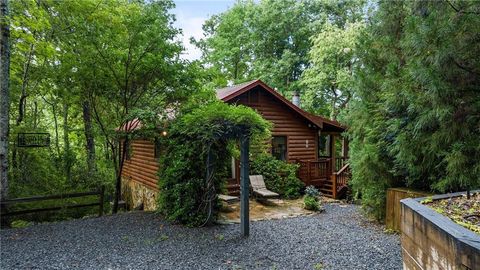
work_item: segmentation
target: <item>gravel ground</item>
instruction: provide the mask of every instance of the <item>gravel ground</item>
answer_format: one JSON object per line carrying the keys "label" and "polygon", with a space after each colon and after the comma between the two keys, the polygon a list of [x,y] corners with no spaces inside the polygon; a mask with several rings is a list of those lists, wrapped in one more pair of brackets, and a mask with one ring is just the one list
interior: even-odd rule
{"label": "gravel ground", "polygon": [[1,248],[0,269],[398,269],[402,269],[399,236],[383,233],[383,227],[370,223],[361,216],[357,206],[332,204],[325,206],[326,211],[322,214],[280,220],[260,221],[251,223],[251,235],[248,239],[240,238],[239,224],[215,226],[208,228],[188,228],[166,222],[153,213],[141,212],[134,212],[102,217],[38,225],[21,229],[9,229],[0,231]]}

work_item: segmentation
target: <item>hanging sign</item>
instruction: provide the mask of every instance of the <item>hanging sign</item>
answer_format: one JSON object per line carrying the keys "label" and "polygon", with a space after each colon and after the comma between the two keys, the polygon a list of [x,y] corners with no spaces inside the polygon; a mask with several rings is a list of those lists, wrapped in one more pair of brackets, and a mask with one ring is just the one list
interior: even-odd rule
{"label": "hanging sign", "polygon": [[17,147],[48,147],[50,144],[50,134],[48,133],[18,133],[17,136]]}

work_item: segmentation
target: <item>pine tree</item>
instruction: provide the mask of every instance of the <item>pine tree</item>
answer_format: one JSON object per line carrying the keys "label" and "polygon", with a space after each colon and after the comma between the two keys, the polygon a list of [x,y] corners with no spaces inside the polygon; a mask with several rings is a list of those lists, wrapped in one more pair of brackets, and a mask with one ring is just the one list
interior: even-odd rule
{"label": "pine tree", "polygon": [[361,62],[356,72],[355,98],[349,113],[353,177],[352,183],[355,190],[362,194],[364,204],[379,218],[383,218],[386,187],[405,186],[437,192],[471,189],[480,186],[480,140],[478,135],[480,119],[480,52],[479,48],[480,28],[479,4],[475,2],[458,1],[448,2],[441,1],[393,2],[379,2],[377,11],[370,21],[358,49]]}

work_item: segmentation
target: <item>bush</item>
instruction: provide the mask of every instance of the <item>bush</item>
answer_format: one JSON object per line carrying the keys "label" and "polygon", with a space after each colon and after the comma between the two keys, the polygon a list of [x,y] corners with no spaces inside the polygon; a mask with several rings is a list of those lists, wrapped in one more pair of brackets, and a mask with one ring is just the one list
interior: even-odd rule
{"label": "bush", "polygon": [[320,210],[320,205],[317,197],[309,196],[310,195],[305,195],[304,198],[304,208],[308,210],[316,211]]}
{"label": "bush", "polygon": [[276,159],[269,154],[258,154],[253,156],[250,161],[251,175],[263,175],[267,189],[277,193],[286,198],[296,198],[300,197],[300,193],[305,184],[298,179],[297,175],[298,165],[294,164],[290,164]]}
{"label": "bush", "polygon": [[305,190],[305,195],[318,198],[318,197],[320,194],[320,192],[313,186],[312,185],[308,186]]}
{"label": "bush", "polygon": [[[270,136],[269,130],[271,124],[250,108],[242,106],[233,106],[220,102],[213,102],[177,117],[171,124],[169,128],[169,136],[162,141],[165,146],[165,154],[160,161],[159,200],[159,210],[169,220],[179,222],[191,226],[198,226],[210,223],[215,219],[218,206],[215,201],[216,195],[222,188],[232,152],[241,134],[249,134],[253,140]],[[209,152],[211,157],[211,176],[206,180],[207,162],[207,156]]]}

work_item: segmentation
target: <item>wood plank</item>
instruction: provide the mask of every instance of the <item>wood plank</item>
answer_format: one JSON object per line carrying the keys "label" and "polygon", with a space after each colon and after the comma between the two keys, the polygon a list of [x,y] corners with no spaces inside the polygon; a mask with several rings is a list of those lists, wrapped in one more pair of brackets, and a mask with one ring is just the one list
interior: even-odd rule
{"label": "wood plank", "polygon": [[16,198],[12,199],[4,200],[0,202],[2,205],[6,205],[20,203],[29,202],[40,201],[58,199],[63,199],[81,197],[90,196],[99,194],[99,191],[91,191],[87,192],[72,193],[66,194],[60,194],[41,196],[36,196],[21,198]]}
{"label": "wood plank", "polygon": [[387,228],[396,231],[401,231],[401,207],[400,200],[407,198],[412,198],[423,197],[431,195],[430,193],[404,188],[391,188],[387,189],[386,210],[385,223]]}

